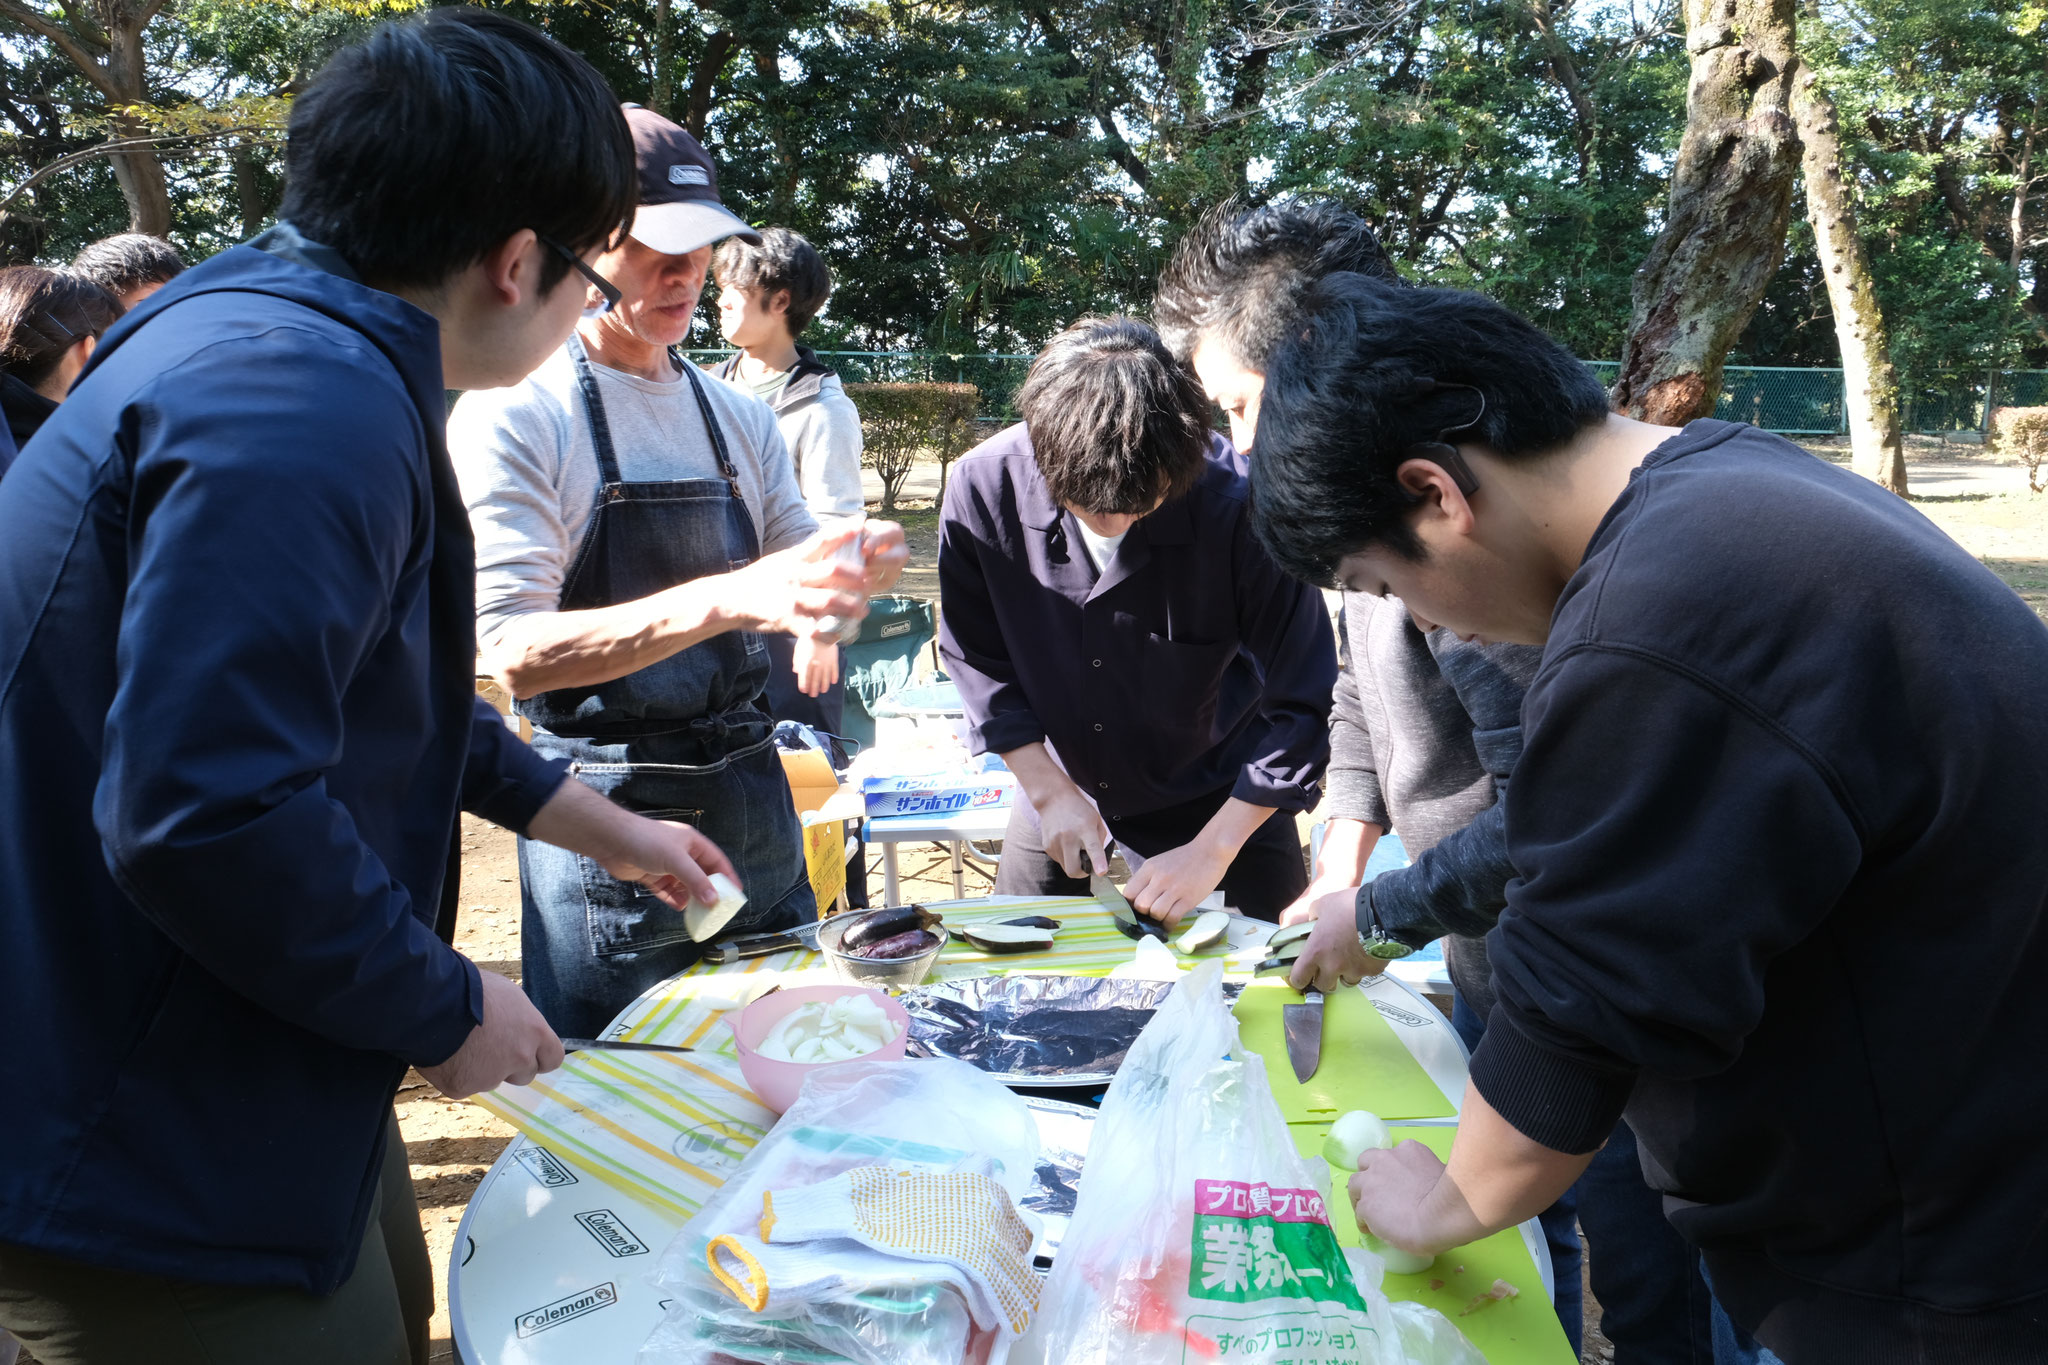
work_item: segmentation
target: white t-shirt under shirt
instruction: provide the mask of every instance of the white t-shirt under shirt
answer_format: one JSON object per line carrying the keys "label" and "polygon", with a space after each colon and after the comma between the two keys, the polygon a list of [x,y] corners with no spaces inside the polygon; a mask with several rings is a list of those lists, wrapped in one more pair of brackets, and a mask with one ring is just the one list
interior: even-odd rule
{"label": "white t-shirt under shirt", "polygon": [[[448,445],[476,538],[478,637],[487,643],[513,615],[558,609],[563,587],[594,510],[600,481],[595,448],[569,354],[564,347],[518,386],[464,393],[448,419]],[[637,482],[722,477],[696,398],[686,376],[655,382],[593,363],[622,479]],[[795,545],[816,530],[772,410],[734,387],[699,374],[711,406],[718,415],[747,509],[765,554]]]}
{"label": "white t-shirt under shirt", "polygon": [[1105,571],[1128,533],[1128,529],[1114,536],[1103,536],[1093,532],[1077,514],[1074,521],[1086,550],[1099,574]]}

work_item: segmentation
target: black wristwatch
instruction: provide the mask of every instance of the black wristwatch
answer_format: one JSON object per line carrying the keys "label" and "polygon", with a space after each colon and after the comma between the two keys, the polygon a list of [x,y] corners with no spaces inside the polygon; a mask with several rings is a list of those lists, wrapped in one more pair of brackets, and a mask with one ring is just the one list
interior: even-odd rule
{"label": "black wristwatch", "polygon": [[1359,907],[1365,928],[1359,932],[1360,944],[1367,954],[1377,959],[1389,961],[1407,957],[1417,950],[1387,933],[1378,916],[1373,896],[1373,884],[1368,882],[1361,887],[1359,893]]}

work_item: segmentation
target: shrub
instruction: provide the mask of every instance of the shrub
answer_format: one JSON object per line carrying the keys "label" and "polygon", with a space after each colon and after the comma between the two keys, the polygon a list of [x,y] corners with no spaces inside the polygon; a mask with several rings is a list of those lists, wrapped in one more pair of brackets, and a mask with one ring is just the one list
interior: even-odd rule
{"label": "shrub", "polygon": [[2048,491],[2048,406],[2002,407],[1993,410],[1991,426],[1991,448],[2001,454],[2017,456],[2027,468],[2030,490],[2036,493]]}
{"label": "shrub", "polygon": [[974,442],[979,395],[976,385],[961,383],[859,383],[844,386],[861,416],[864,448],[862,463],[876,472],[883,485],[882,511],[895,511],[900,490],[917,458],[936,458],[941,468],[940,493],[943,497],[947,468]]}

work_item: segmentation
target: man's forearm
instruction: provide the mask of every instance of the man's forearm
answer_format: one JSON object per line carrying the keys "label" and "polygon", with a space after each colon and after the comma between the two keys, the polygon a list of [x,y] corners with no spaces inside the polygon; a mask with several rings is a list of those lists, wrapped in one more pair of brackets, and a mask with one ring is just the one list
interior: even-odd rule
{"label": "man's forearm", "polygon": [[1198,835],[1196,841],[1223,857],[1234,858],[1244,844],[1274,813],[1275,807],[1254,804],[1232,796],[1212,815]]}
{"label": "man's forearm", "polygon": [[1365,866],[1384,831],[1380,825],[1355,819],[1333,818],[1326,822],[1322,841],[1315,860],[1314,881],[1326,887],[1356,886],[1362,883]]}
{"label": "man's forearm", "polygon": [[1574,1184],[1596,1154],[1571,1155],[1542,1146],[1519,1132],[1487,1102],[1475,1085],[1468,1084],[1457,1133],[1445,1172],[1426,1204],[1432,1223],[1446,1231],[1445,1246],[1461,1245],[1518,1224],[1550,1207]]}
{"label": "man's forearm", "polygon": [[513,696],[522,699],[557,688],[587,686],[626,676],[722,632],[756,624],[727,599],[732,575],[720,574],[697,579],[627,602],[584,610],[524,613],[509,620],[484,649],[480,666],[486,674],[499,680]]}
{"label": "man's forearm", "polygon": [[1070,776],[1054,761],[1046,745],[1041,740],[998,755],[1017,780],[1034,809],[1041,809],[1050,801],[1070,791],[1078,791]]}

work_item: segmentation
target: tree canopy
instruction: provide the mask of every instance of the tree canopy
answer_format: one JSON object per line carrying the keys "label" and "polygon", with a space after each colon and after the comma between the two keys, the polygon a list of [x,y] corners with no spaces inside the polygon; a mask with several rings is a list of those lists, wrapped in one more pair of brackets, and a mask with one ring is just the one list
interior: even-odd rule
{"label": "tree canopy", "polygon": [[[569,0],[502,5],[592,58],[623,98],[651,104],[699,131],[720,166],[726,199],[751,220],[795,227],[820,246],[839,281],[817,343],[873,348],[1026,351],[1083,313],[1144,308],[1164,257],[1193,215],[1226,197],[1331,192],[1365,211],[1410,278],[1483,290],[1533,317],[1584,357],[1618,357],[1630,319],[1630,283],[1660,228],[1686,108],[1686,44],[1675,0],[1099,0],[1081,7],[1036,0]],[[1961,0],[1821,1],[1802,8],[1800,43],[1839,105],[1844,160],[1907,395],[1995,367],[2048,366],[2048,5]],[[162,166],[172,241],[196,257],[243,238],[275,211],[285,107],[328,53],[397,7],[366,0],[0,0],[0,182],[13,191],[0,234],[8,259],[54,261],[136,219],[135,162],[107,155],[118,143]],[[1784,366],[1839,363],[1810,231],[1796,206],[1783,262],[1730,361]],[[123,31],[138,34],[141,71],[113,79]]]}

